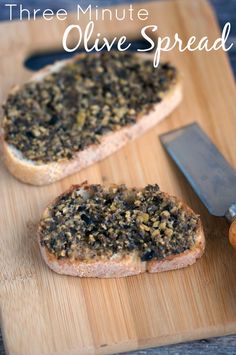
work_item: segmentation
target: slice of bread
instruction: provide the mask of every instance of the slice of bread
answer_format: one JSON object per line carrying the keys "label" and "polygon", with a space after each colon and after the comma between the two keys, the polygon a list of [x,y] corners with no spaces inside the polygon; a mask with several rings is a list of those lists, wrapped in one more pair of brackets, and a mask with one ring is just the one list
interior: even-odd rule
{"label": "slice of bread", "polygon": [[[179,75],[177,72],[176,79],[166,92],[162,93],[160,102],[154,103],[148,113],[140,115],[136,118],[135,123],[121,127],[121,128],[102,135],[98,144],[91,144],[76,152],[71,159],[64,158],[56,161],[51,161],[40,163],[25,157],[23,153],[15,146],[9,143],[5,136],[3,123],[3,153],[6,166],[15,177],[24,182],[35,185],[41,185],[48,184],[61,179],[78,171],[106,157],[115,152],[122,147],[128,142],[138,137],[157,124],[172,112],[180,102],[182,98],[182,90]],[[34,82],[43,81],[50,73],[57,73],[68,64],[73,63],[85,57],[85,55],[79,55],[70,60],[58,62],[38,72],[31,80]],[[9,95],[15,95],[21,88],[15,87]],[[137,56],[141,58],[147,59],[147,55]],[[6,120],[6,116],[3,121]]]}
{"label": "slice of bread", "polygon": [[121,277],[139,274],[146,271],[151,273],[179,269],[195,263],[203,254],[205,246],[205,240],[202,225],[199,217],[184,203],[178,199],[160,191],[158,185],[149,185],[143,189],[127,189],[124,185],[107,187],[103,187],[99,185],[89,185],[85,184],[73,186],[50,204],[44,212],[38,228],[38,239],[42,256],[47,265],[54,271],[60,274],[83,277],[91,277],[108,278]]}

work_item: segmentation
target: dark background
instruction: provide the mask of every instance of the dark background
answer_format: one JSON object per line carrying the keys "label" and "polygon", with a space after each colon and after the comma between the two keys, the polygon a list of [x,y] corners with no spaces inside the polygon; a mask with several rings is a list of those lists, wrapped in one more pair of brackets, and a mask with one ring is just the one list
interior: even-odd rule
{"label": "dark background", "polygon": [[[175,345],[174,345],[134,352],[129,354],[148,355],[154,354],[161,355],[180,355],[199,355],[203,354],[216,355],[220,354],[223,355],[236,355],[236,335],[232,336],[222,337],[197,341]],[[121,0],[83,0],[81,1],[69,0],[9,0],[0,0],[0,21],[4,21],[8,20],[8,12],[3,5],[6,3],[11,3],[22,4],[25,8],[29,9],[39,8],[43,10],[49,8],[55,11],[58,9],[63,8],[68,11],[76,9],[76,4],[80,4],[80,6],[88,6],[89,4],[106,7],[110,5],[117,5],[117,4],[145,2],[144,0],[129,1]],[[236,76],[236,0],[209,0],[215,10],[221,29],[226,22],[230,21],[232,26],[229,42],[234,44],[233,48],[228,52],[229,56],[235,76]],[[2,339],[0,333],[0,355],[5,355]],[[33,329],[32,330],[32,336],[34,336]],[[200,0],[191,0],[195,2]]]}

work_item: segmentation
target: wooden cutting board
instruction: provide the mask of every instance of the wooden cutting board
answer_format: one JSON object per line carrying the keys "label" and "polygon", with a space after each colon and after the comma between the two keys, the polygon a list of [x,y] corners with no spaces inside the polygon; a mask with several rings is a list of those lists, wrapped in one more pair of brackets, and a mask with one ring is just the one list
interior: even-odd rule
{"label": "wooden cutting board", "polygon": [[[228,334],[236,332],[236,251],[232,249],[227,240],[228,226],[224,219],[216,218],[209,215],[187,183],[160,145],[158,135],[169,130],[197,120],[232,165],[236,168],[236,146],[235,131],[236,121],[235,84],[227,57],[224,52],[185,52],[171,51],[166,57],[178,66],[183,74],[184,90],[184,100],[176,111],[153,130],[103,161],[58,183],[43,187],[32,187],[19,182],[8,173],[2,161],[0,167],[0,220],[1,252],[0,256],[1,276],[1,324],[6,348],[9,354],[85,354],[117,352],[206,337]],[[48,269],[41,259],[35,236],[35,227],[45,206],[58,194],[73,184],[86,180],[93,183],[125,183],[131,186],[143,186],[148,183],[158,183],[162,189],[183,198],[192,208],[202,216],[207,242],[205,255],[195,265],[182,270],[157,274],[148,274],[115,280],[83,279],[59,276]],[[24,81],[31,75],[22,64],[27,56],[36,52],[60,47],[62,35],[69,23],[77,23],[72,14],[67,22],[48,22],[44,21],[1,23],[0,28],[0,101],[2,102],[11,86]],[[147,8],[150,14],[148,23],[159,25],[158,35],[172,35],[177,31],[184,40],[195,34],[198,38],[208,35],[212,41],[219,36],[219,30],[211,9],[204,0],[178,0],[173,1],[146,3],[138,6]],[[137,37],[144,22],[108,22],[97,23],[101,31],[112,35],[125,33],[133,38]],[[79,23],[85,25],[85,20]]]}

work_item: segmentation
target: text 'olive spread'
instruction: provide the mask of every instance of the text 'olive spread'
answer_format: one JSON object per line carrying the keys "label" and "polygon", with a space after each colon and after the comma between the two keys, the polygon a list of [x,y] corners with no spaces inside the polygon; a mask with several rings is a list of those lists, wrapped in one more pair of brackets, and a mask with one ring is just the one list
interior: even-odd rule
{"label": "text 'olive spread'", "polygon": [[99,185],[91,185],[87,187],[75,187],[70,191],[59,197],[53,205],[48,209],[48,216],[41,220],[39,229],[41,245],[45,247],[58,258],[68,258],[82,260],[104,257],[109,258],[118,253],[124,253],[137,252],[142,261],[154,259],[161,260],[167,256],[181,253],[189,249],[194,245],[200,218],[190,210],[185,208],[182,203],[177,201],[175,197],[170,197],[160,191],[158,185],[149,185],[140,190],[130,189],[123,185],[106,188]]}
{"label": "text 'olive spread'", "polygon": [[154,68],[151,60],[144,60],[134,54],[114,51],[81,56],[79,60],[67,64],[58,71],[47,75],[41,81],[37,80],[27,83],[21,88],[9,96],[4,107],[5,118],[4,123],[5,140],[19,150],[25,158],[33,161],[37,164],[42,164],[63,159],[72,159],[75,153],[82,150],[92,144],[98,144],[102,136],[107,133],[135,123],[138,116],[148,113],[152,109],[154,104],[161,101],[164,93],[176,82],[177,74],[176,69],[168,63],[160,64],[158,68]]}

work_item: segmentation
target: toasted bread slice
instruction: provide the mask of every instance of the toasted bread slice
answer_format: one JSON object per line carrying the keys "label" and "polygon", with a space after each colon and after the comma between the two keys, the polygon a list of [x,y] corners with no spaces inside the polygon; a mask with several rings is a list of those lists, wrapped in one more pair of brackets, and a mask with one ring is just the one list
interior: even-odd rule
{"label": "toasted bread slice", "polygon": [[[22,152],[13,145],[8,143],[7,139],[3,139],[3,151],[5,163],[9,170],[15,177],[24,182],[35,185],[40,185],[49,184],[81,170],[82,169],[106,157],[115,152],[122,147],[128,142],[136,138],[144,133],[166,117],[175,109],[182,99],[182,92],[180,79],[177,73],[177,78],[167,91],[163,93],[162,100],[158,103],[154,104],[150,111],[146,114],[136,118],[135,124],[121,127],[120,129],[109,132],[101,136],[99,144],[92,144],[79,151],[74,154],[72,159],[63,158],[56,161],[51,161],[44,163],[37,163],[33,160],[27,159]],[[60,72],[61,68],[84,57],[86,55],[79,55],[70,60],[58,62],[38,72],[30,81],[42,81],[45,77],[51,73]],[[20,87],[15,87],[10,94],[16,93]],[[147,55],[143,55],[143,58],[147,59]]]}
{"label": "toasted bread slice", "polygon": [[[73,186],[49,205],[44,212],[38,228],[38,239],[42,256],[47,265],[56,273],[74,276],[85,277],[111,278],[135,275],[145,272],[153,273],[177,269],[191,265],[202,256],[205,246],[205,240],[202,225],[199,217],[184,203],[178,199],[160,191],[157,185],[149,185],[144,189],[128,189],[122,185],[104,188],[99,185],[82,185]],[[109,191],[104,200],[104,206],[99,208],[105,211],[102,217],[102,222],[94,224],[95,229],[110,228],[109,222],[104,228],[107,212],[108,218],[114,218],[114,195],[123,196],[130,191],[134,196],[135,204],[140,200],[146,202],[140,196],[139,192],[148,199],[153,197],[160,205],[150,202],[148,211],[155,210],[157,205],[157,212],[149,214],[149,224],[147,220],[147,213],[144,213],[147,231],[140,231],[131,238],[120,235],[118,230],[114,228],[114,234],[105,237],[105,242],[107,246],[111,242],[112,246],[96,248],[97,239],[103,240],[104,236],[97,235],[90,237],[80,236],[84,233],[89,234],[85,227],[82,232],[79,227],[75,232],[77,237],[81,237],[81,245],[79,239],[72,249],[71,238],[66,239],[66,243],[71,243],[72,253],[70,249],[66,251],[65,237],[57,237],[60,233],[56,228],[50,238],[49,230],[53,230],[53,217],[61,218],[61,211],[72,203],[73,196],[78,196],[80,203],[76,205],[79,200],[73,200],[78,211],[86,206],[90,206],[101,197],[101,191]],[[128,208],[116,228],[120,228],[120,223],[124,223],[125,218],[130,215],[137,216],[138,226],[133,229],[143,227],[139,220],[139,211],[143,216],[143,207]],[[167,226],[172,225],[173,220],[186,224],[173,228],[171,237],[168,228],[159,234],[156,229],[150,228],[150,224],[155,226],[159,221]],[[70,227],[75,215],[63,217],[57,226],[69,223]],[[116,215],[119,221],[123,206]],[[92,212],[91,208],[87,214],[87,223]],[[127,248],[126,240],[130,241],[131,249]],[[126,224],[123,233],[129,233]],[[63,233],[70,236],[67,227]],[[54,243],[55,250],[50,250],[52,245],[48,243]],[[143,242],[151,244],[145,248]],[[132,224],[134,216],[127,223]],[[119,248],[119,243],[123,243],[123,248]],[[170,245],[177,250],[170,250]],[[167,214],[166,208],[172,211]],[[79,218],[81,225],[85,223]],[[123,197],[115,203],[120,203]],[[61,248],[62,239],[64,244]],[[112,197],[109,196],[111,190]],[[77,212],[81,216],[81,212]],[[166,212],[168,217],[166,220]],[[115,250],[111,249],[115,246]]]}

